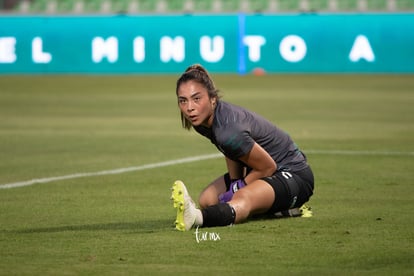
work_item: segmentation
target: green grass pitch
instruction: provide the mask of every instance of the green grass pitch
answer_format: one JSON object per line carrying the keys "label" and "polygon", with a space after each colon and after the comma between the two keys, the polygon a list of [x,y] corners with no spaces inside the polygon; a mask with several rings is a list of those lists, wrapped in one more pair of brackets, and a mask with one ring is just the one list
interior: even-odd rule
{"label": "green grass pitch", "polygon": [[225,171],[224,160],[217,158],[107,175],[72,178],[5,190],[4,185],[28,180],[127,168],[216,153],[215,148],[205,138],[181,128],[175,93],[176,76],[0,76],[0,224],[0,275],[155,275],[187,273],[198,275],[414,275],[414,169],[414,77],[410,75],[278,75],[255,76],[215,75],[215,82],[222,93],[223,99],[246,107],[263,115],[287,131],[307,155],[314,170],[316,181],[315,193],[309,203],[314,213],[314,217],[272,220],[256,220],[231,227],[198,229],[200,237],[194,231],[179,232],[174,229],[175,212],[170,201],[170,187],[175,179],[183,179],[194,199],[208,182]]}

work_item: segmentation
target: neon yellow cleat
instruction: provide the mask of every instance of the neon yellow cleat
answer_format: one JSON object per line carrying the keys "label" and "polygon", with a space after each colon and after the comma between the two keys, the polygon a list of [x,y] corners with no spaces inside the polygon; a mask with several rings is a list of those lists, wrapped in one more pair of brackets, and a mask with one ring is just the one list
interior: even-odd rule
{"label": "neon yellow cleat", "polygon": [[172,193],[171,198],[173,201],[173,205],[177,210],[177,216],[175,222],[175,226],[177,230],[182,231],[188,231],[194,226],[196,217],[196,208],[195,204],[191,198],[183,182],[179,180],[174,182],[172,189]]}
{"label": "neon yellow cleat", "polygon": [[301,213],[301,217],[303,217],[308,218],[313,216],[313,211],[312,213],[311,207],[305,205],[301,205],[303,206],[299,208],[299,209]]}
{"label": "neon yellow cleat", "polygon": [[313,215],[311,208],[305,205],[303,205],[299,208],[294,208],[283,211],[278,212],[274,213],[275,217],[277,218],[296,217],[304,217],[309,218],[307,217],[312,217]]}

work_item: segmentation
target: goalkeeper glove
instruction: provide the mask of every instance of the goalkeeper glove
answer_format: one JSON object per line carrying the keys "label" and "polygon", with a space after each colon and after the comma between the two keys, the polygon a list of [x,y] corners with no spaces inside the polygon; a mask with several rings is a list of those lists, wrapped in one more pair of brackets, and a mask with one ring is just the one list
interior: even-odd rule
{"label": "goalkeeper glove", "polygon": [[247,185],[243,179],[239,179],[234,181],[230,184],[229,191],[219,195],[219,202],[221,203],[225,203],[231,200],[235,192]]}

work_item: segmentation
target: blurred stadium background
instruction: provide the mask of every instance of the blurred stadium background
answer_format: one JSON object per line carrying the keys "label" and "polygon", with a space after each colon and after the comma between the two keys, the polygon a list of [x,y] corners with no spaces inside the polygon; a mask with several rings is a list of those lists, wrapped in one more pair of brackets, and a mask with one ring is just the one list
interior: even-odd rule
{"label": "blurred stadium background", "polygon": [[130,14],[141,13],[224,13],[244,12],[251,13],[296,12],[405,12],[414,11],[414,0],[240,0],[133,0],[0,0],[1,9],[3,13],[34,14],[40,13],[53,14],[71,14],[100,13],[104,14],[111,13],[126,13]]}
{"label": "blurred stadium background", "polygon": [[[414,191],[414,148],[414,38],[413,34],[414,0],[0,0],[0,275],[169,275],[173,274],[222,275],[414,275],[413,261],[414,256],[412,206]],[[223,239],[218,243],[196,244],[193,232],[181,233],[173,231],[174,211],[168,199],[170,183],[176,179],[191,180],[191,191],[194,197],[212,177],[224,171],[224,162],[211,160],[119,174],[79,178],[66,177],[86,173],[115,171],[119,168],[150,168],[152,164],[164,164],[191,156],[216,153],[210,143],[194,133],[189,134],[181,129],[174,91],[176,76],[191,62],[201,60],[198,38],[212,34],[227,38],[229,49],[221,62],[208,64],[209,71],[234,73],[215,76],[219,88],[225,93],[225,99],[257,111],[287,130],[308,155],[315,171],[317,192],[310,202],[316,216],[312,220],[256,221],[238,226],[216,229]],[[298,75],[235,76],[240,37],[238,20],[243,17],[254,20],[245,28],[248,34],[260,34],[270,42],[262,48],[262,63],[267,72],[294,72]],[[291,32],[303,36],[311,50],[316,48],[303,63],[284,61],[276,48],[281,39]],[[171,39],[180,36],[188,40],[185,61],[171,58],[161,63],[159,47],[162,35]],[[348,56],[359,33],[366,34],[374,48],[377,60],[350,62]],[[91,41],[98,36],[104,49],[116,49],[116,62],[108,62],[108,52],[101,53],[99,62],[92,62]],[[136,37],[146,39],[147,58],[136,62],[132,45]],[[12,189],[23,183],[41,183],[42,179],[62,179],[52,183]],[[131,73],[155,73],[161,71],[175,72],[175,76],[139,76]],[[259,63],[249,62],[244,52],[246,70]],[[369,45],[367,40],[359,40],[366,51]],[[103,40],[120,42],[114,48]],[[240,252],[250,252],[249,258],[240,258]],[[274,28],[266,23],[270,20],[278,20]],[[314,69],[327,74],[316,75]]]}

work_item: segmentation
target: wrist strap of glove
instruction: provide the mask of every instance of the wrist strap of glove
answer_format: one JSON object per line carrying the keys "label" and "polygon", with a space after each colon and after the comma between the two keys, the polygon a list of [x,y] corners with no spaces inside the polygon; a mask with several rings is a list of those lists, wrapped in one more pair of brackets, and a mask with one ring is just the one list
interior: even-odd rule
{"label": "wrist strap of glove", "polygon": [[231,186],[230,187],[230,188],[233,193],[237,192],[237,191],[245,186],[246,186],[246,184],[244,180],[245,179],[239,179],[237,180],[232,182]]}

